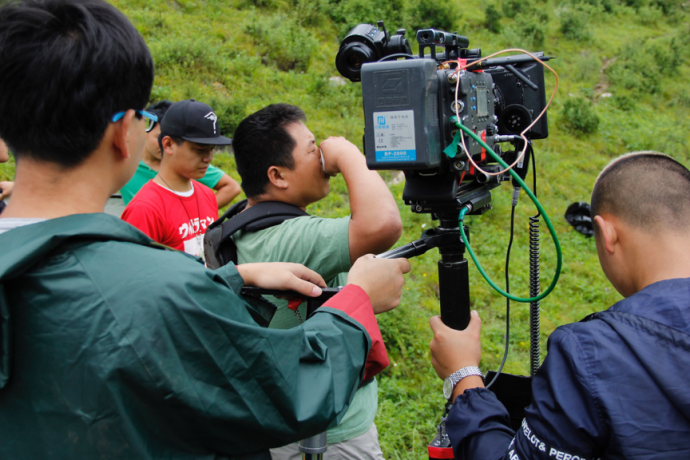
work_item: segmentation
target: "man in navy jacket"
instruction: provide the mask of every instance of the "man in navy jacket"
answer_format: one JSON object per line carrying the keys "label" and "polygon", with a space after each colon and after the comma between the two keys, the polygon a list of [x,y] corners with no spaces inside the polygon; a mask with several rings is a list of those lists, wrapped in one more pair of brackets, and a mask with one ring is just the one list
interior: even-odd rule
{"label": "man in navy jacket", "polygon": [[[591,211],[593,217],[597,250],[602,267],[609,281],[625,298],[607,310],[590,316],[581,322],[560,327],[550,336],[547,357],[532,381],[533,398],[517,434],[510,429],[507,411],[476,375],[463,378],[455,386],[447,426],[456,459],[543,459],[570,460],[593,459],[690,459],[690,386],[687,379],[690,366],[690,191],[690,171],[671,157],[654,152],[637,152],[616,159],[603,170],[594,186]],[[481,352],[479,316],[473,311],[470,325],[463,331],[455,331],[445,326],[437,316],[430,321],[435,336],[431,344],[432,361],[439,376],[445,378],[466,367],[479,366]]]}

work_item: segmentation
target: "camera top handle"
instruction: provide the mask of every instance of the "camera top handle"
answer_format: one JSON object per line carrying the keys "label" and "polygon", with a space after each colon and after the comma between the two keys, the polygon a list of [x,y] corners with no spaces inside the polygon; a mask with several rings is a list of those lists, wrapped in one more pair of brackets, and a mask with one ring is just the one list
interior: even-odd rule
{"label": "camera top handle", "polygon": [[[419,58],[425,58],[425,49],[430,48],[431,58],[438,62],[448,60],[456,60],[459,58],[477,58],[481,57],[481,50],[477,49],[466,49],[469,45],[469,39],[465,36],[434,29],[422,29],[417,32],[416,38],[419,45]],[[445,53],[442,53],[437,56],[436,49],[438,46],[446,48]]]}

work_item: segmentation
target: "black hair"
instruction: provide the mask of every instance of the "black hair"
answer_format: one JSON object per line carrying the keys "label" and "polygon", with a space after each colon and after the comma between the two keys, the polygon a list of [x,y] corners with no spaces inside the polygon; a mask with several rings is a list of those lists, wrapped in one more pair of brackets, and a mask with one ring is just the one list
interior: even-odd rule
{"label": "black hair", "polygon": [[272,104],[245,118],[238,126],[233,137],[233,148],[237,166],[237,170],[242,179],[241,186],[247,197],[251,198],[264,194],[266,186],[269,182],[267,172],[271,166],[280,166],[294,169],[294,160],[292,153],[296,145],[295,139],[286,131],[286,126],[298,122],[306,122],[306,117],[303,111],[296,106],[285,104]]}
{"label": "black hair", "polygon": [[11,1],[0,8],[0,135],[8,144],[19,162],[25,157],[53,163],[68,168],[78,166],[98,147],[114,113],[131,109],[142,109],[148,101],[154,77],[153,60],[143,38],[125,16],[114,7],[101,0],[25,0]]}
{"label": "black hair", "polygon": [[590,213],[592,217],[607,213],[615,216],[632,226],[657,232],[662,230],[685,231],[690,227],[690,170],[671,157],[657,152],[644,151],[628,154],[616,159],[605,168],[597,179],[592,194]]}
{"label": "black hair", "polygon": [[160,123],[168,110],[173,103],[172,101],[168,100],[162,100],[148,106],[145,110],[157,116],[158,118],[158,123]]}

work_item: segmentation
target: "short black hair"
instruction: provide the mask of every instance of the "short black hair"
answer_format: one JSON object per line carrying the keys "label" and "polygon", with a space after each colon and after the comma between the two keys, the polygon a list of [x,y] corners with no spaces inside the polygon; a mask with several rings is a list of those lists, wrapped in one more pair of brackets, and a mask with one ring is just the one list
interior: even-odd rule
{"label": "short black hair", "polygon": [[160,123],[163,118],[170,107],[173,103],[172,101],[168,100],[161,100],[146,107],[146,111],[151,113],[157,116],[159,121],[155,123]]}
{"label": "short black hair", "polygon": [[306,122],[306,117],[303,111],[294,105],[284,104],[272,104],[245,118],[238,126],[234,133],[233,140],[233,147],[238,172],[241,177],[241,186],[247,197],[251,198],[263,194],[268,183],[267,170],[272,166],[280,166],[293,169],[295,164],[292,153],[297,143],[286,129],[289,124],[299,122]]}
{"label": "short black hair", "polygon": [[101,0],[25,0],[11,1],[0,7],[0,135],[8,144],[19,162],[24,157],[52,163],[68,168],[80,165],[98,146],[114,114],[121,111],[144,108],[150,95],[154,77],[153,60],[144,40],[127,18],[114,7]]}
{"label": "short black hair", "polygon": [[627,154],[611,162],[601,173],[597,179],[592,193],[590,213],[592,217],[607,213],[615,216],[634,227],[656,232],[664,230],[679,231],[687,231],[690,227],[690,171],[680,163],[669,156],[658,152],[645,151]]}

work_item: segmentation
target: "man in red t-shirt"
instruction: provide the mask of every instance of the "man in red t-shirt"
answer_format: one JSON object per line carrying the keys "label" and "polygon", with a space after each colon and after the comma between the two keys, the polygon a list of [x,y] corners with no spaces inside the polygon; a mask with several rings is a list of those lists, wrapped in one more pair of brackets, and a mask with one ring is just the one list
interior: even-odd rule
{"label": "man in red t-shirt", "polygon": [[216,145],[230,145],[232,140],[219,134],[218,119],[210,106],[192,99],[178,102],[171,106],[160,123],[161,132],[159,142],[163,153],[158,174],[141,189],[124,210],[122,219],[135,226],[156,241],[196,256],[203,256],[203,236],[208,226],[218,218],[218,208],[215,196],[211,189],[193,180],[202,178],[210,165]]}

